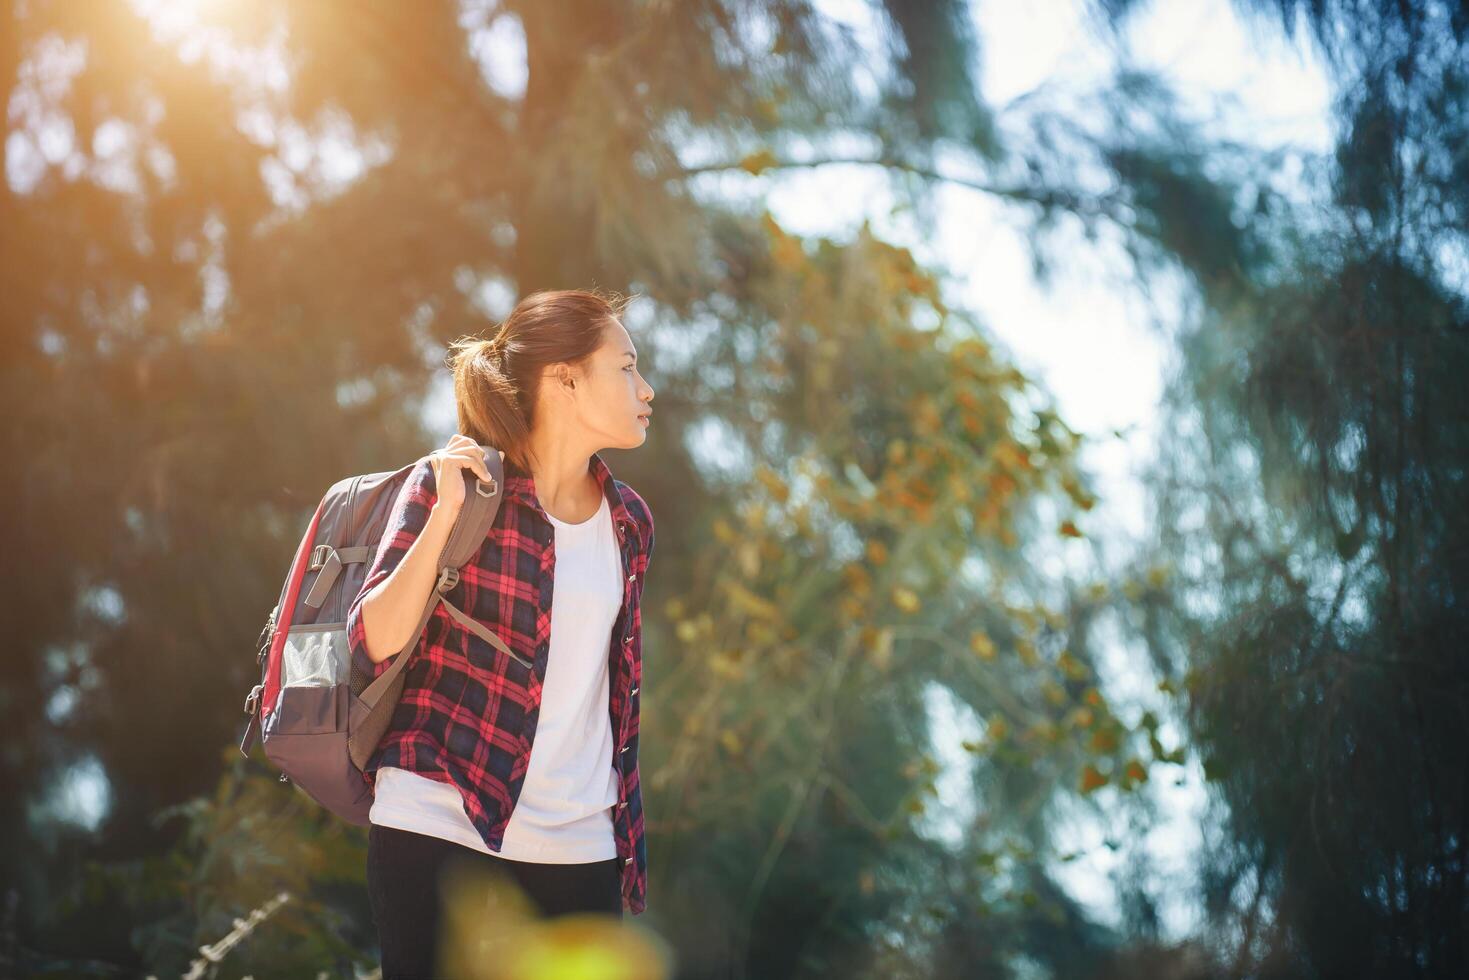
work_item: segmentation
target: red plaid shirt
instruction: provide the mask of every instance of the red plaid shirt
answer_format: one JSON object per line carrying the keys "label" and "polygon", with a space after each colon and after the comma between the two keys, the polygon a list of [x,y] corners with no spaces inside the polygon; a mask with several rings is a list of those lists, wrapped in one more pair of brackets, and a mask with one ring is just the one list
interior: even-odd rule
{"label": "red plaid shirt", "polygon": [[[489,848],[498,852],[523,783],[537,726],[549,649],[555,532],[538,500],[531,474],[505,459],[502,505],[481,549],[462,567],[459,582],[445,598],[496,633],[530,668],[458,625],[441,605],[435,609],[406,668],[402,696],[387,731],[365,769],[370,784],[381,766],[397,767],[455,785],[463,796],[466,814]],[[644,911],[646,890],[646,847],[638,767],[639,693],[642,666],[640,597],[654,542],[652,513],[637,492],[614,477],[599,454],[590,456],[590,470],[609,502],[624,566],[624,600],[608,641],[609,709],[615,744],[613,766],[622,788],[613,818],[624,908],[633,915]],[[432,467],[426,456],[411,472],[398,497],[363,586],[350,605],[346,623],[349,646],[358,663],[369,665],[360,608],[367,593],[391,574],[426,524],[437,495]],[[392,663],[391,657],[371,667],[375,677]]]}

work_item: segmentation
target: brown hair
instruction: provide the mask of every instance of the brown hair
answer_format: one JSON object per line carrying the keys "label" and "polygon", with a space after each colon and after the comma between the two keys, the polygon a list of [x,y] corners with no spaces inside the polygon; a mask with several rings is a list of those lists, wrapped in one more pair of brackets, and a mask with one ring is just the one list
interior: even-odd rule
{"label": "brown hair", "polygon": [[548,365],[565,362],[579,368],[601,346],[609,321],[620,318],[630,298],[595,290],[540,291],[522,298],[491,339],[468,335],[450,343],[447,358],[453,374],[459,431],[482,445],[505,451],[507,461],[528,471],[527,450],[542,373]]}

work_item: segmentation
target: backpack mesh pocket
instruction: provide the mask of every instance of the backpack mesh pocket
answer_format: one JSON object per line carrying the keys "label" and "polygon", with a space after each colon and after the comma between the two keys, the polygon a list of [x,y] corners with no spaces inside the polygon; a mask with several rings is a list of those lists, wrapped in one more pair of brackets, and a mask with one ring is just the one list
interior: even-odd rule
{"label": "backpack mesh pocket", "polygon": [[289,629],[282,655],[282,687],[328,687],[347,682],[350,675],[350,658],[345,623],[306,626]]}

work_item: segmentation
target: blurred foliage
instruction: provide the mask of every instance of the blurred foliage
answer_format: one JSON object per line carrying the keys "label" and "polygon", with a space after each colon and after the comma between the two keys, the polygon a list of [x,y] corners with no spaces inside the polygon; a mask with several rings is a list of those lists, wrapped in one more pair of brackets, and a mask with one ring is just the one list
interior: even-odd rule
{"label": "blurred foliage", "polygon": [[1469,155],[1469,15],[1457,4],[1253,3],[1248,8],[1310,33],[1326,54],[1338,87],[1339,131],[1333,153],[1305,169],[1310,202],[1292,208],[1277,200],[1257,218],[1275,257],[1254,274],[1208,284],[1209,303],[1179,336],[1180,367],[1169,393],[1169,434],[1156,474],[1156,539],[1139,560],[1174,564],[1172,581],[1139,597],[1134,621],[1178,696],[1217,796],[1200,897],[1210,937],[1234,975],[1263,977],[1464,976],[1469,970],[1469,664],[1466,654],[1469,539],[1464,377],[1469,368]]}
{"label": "blurred foliage", "polygon": [[[1456,635],[1458,438],[1393,444],[1345,406],[1399,404],[1453,374],[1463,308],[1404,250],[1420,241],[1374,119],[1422,119],[1403,105],[1363,102],[1339,158],[1341,219],[1291,214],[1268,179],[1280,157],[1210,140],[1174,111],[1174,95],[1155,77],[1129,69],[1080,101],[1042,88],[1001,108],[985,105],[973,81],[984,56],[960,3],[876,5],[881,49],[868,51],[850,29],[802,2],[277,3],[202,7],[204,28],[171,35],[126,4],[0,4],[0,83],[11,94],[0,188],[0,412],[22,478],[0,482],[6,516],[4,876],[21,898],[17,925],[23,965],[104,973],[103,960],[180,973],[232,921],[287,890],[294,898],[230,955],[230,971],[341,974],[372,959],[362,878],[363,839],[238,755],[254,640],[309,512],[327,486],[348,473],[395,468],[440,438],[443,344],[488,326],[534,288],[597,285],[639,292],[629,312],[657,394],[659,423],[642,451],[613,460],[664,527],[647,594],[643,762],[650,858],[649,912],[640,922],[668,940],[678,976],[1071,976],[1226,974],[1254,962],[1264,904],[1231,920],[1240,882],[1267,881],[1277,961],[1329,972],[1309,903],[1332,893],[1309,862],[1301,826],[1323,774],[1309,751],[1343,665],[1315,674],[1294,657],[1318,634],[1305,594],[1245,544],[1199,569],[1187,525],[1160,511],[1161,549],[1127,582],[1061,578],[1031,558],[1039,545],[1088,547],[1095,496],[1077,458],[1082,444],[1041,388],[994,351],[987,327],[953,306],[941,272],[867,226],[833,240],[783,228],[763,201],[769,175],[856,162],[888,175],[920,231],[933,231],[933,190],[958,185],[1011,205],[1031,234],[1038,276],[1075,230],[1120,242],[1143,274],[1182,268],[1207,301],[1188,371],[1230,389],[1193,392],[1212,424],[1240,426],[1173,449],[1195,482],[1236,456],[1198,452],[1279,446],[1258,485],[1227,473],[1206,484],[1241,506],[1270,488],[1265,514],[1302,527],[1338,456],[1303,457],[1304,433],[1333,450],[1355,418],[1394,508],[1343,525],[1349,549],[1393,555],[1394,663],[1405,629],[1427,635],[1403,599],[1434,587],[1439,638]],[[1103,925],[1059,885],[1056,827],[1081,811],[1109,819],[1109,839],[1145,831],[1155,778],[1190,760],[1174,726],[1156,713],[1123,710],[1102,696],[1094,626],[1110,612],[1135,615],[1204,749],[1230,833],[1210,908],[1219,932],[1205,945],[1161,942],[1151,898],[1135,893],[1121,928]],[[1393,834],[1372,837],[1377,792],[1353,783],[1357,835],[1384,843],[1383,865],[1435,870],[1424,895],[1457,886],[1462,901],[1462,789],[1415,810],[1424,789],[1452,782],[1402,765]],[[942,813],[929,719],[936,691],[978,719],[981,736],[964,744],[978,807],[951,844],[931,829]],[[58,821],[57,781],[75,764],[97,760],[110,786],[109,811],[96,833]],[[1468,771],[1448,741],[1460,674],[1423,674],[1447,695],[1416,723],[1431,726],[1444,773]],[[506,80],[487,36],[524,38],[524,83]],[[1384,716],[1400,759],[1423,758],[1404,716]],[[1411,102],[1462,122],[1462,86]],[[1347,330],[1352,310],[1378,311],[1378,346]],[[1351,355],[1362,376],[1324,378],[1313,366]],[[1416,408],[1382,432],[1428,440]],[[1201,621],[1184,587],[1211,574]],[[1427,335],[1392,318],[1411,299]],[[1441,214],[1465,214],[1440,178]],[[345,176],[332,141],[361,155]],[[1396,388],[1367,383],[1394,362]],[[1357,688],[1362,719],[1382,705]]]}
{"label": "blurred foliage", "polygon": [[57,908],[58,915],[82,917],[111,900],[128,910],[133,923],[129,938],[152,973],[162,976],[184,975],[203,947],[228,934],[240,916],[266,905],[281,891],[290,896],[254,940],[244,940],[228,954],[230,975],[309,975],[332,966],[335,975],[348,976],[354,964],[364,973],[375,967],[375,959],[365,953],[375,941],[365,894],[366,833],[323,810],[302,792],[289,789],[230,745],[222,755],[222,773],[213,796],[194,798],[161,810],[152,821],[157,828],[178,827],[177,842],[166,852],[86,865],[78,888]]}
{"label": "blurred foliage", "polygon": [[601,914],[572,914],[544,920],[533,913],[533,903],[507,874],[486,875],[481,871],[445,876],[447,917],[441,937],[444,973],[459,980],[661,980],[672,975],[673,955],[667,944],[639,920],[614,921]]}

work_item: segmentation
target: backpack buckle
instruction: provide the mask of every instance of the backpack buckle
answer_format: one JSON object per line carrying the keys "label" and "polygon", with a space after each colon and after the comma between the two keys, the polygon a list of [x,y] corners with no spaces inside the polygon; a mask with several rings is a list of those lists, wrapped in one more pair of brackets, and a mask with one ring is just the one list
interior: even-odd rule
{"label": "backpack buckle", "polygon": [[315,571],[323,567],[333,550],[330,545],[324,544],[313,548],[311,560],[307,570],[311,571]]}
{"label": "backpack buckle", "polygon": [[263,692],[263,684],[256,684],[248,694],[244,704],[244,713],[254,715],[259,702],[260,697]]}
{"label": "backpack buckle", "polygon": [[446,567],[441,570],[436,587],[437,591],[443,593],[452,589],[458,584],[460,577],[458,568],[452,567]]}
{"label": "backpack buckle", "polygon": [[274,607],[269,615],[267,620],[257,638],[257,648],[263,650],[268,646],[268,642],[274,630],[276,617],[279,607],[278,603],[275,609]]}

